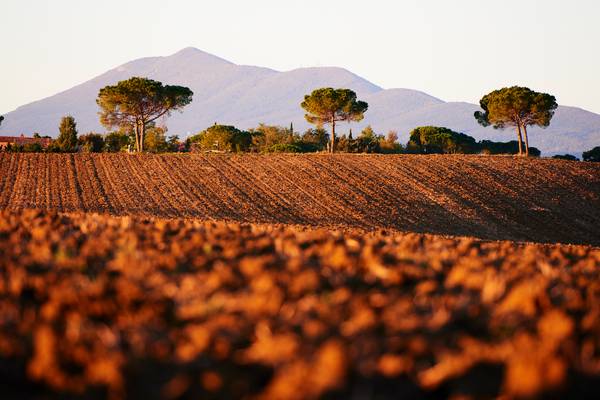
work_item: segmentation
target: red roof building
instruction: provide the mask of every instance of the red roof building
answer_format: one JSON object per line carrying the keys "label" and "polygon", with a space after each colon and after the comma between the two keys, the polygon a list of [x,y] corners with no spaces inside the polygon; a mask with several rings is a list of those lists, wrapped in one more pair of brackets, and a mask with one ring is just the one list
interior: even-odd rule
{"label": "red roof building", "polygon": [[0,149],[2,149],[9,145],[24,145],[38,143],[44,148],[47,148],[50,143],[52,142],[52,138],[42,138],[26,137],[22,134],[19,136],[0,136]]}

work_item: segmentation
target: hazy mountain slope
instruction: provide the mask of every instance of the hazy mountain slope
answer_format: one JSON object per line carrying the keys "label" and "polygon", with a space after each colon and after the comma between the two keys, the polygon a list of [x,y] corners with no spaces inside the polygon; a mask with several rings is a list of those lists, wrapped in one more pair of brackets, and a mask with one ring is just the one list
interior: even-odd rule
{"label": "hazy mountain slope", "polygon": [[273,73],[261,76],[261,79],[253,79],[256,75],[257,67],[239,66],[231,73],[236,75],[233,83],[221,83],[211,96],[205,96],[195,91],[202,86],[192,82],[190,86],[194,92],[194,101],[183,114],[175,115],[169,121],[169,129],[173,132],[196,132],[215,122],[235,125],[244,128],[251,128],[262,122],[288,125],[292,121],[305,129],[308,125],[304,124],[302,111],[299,105],[304,95],[317,87],[328,86],[352,88],[362,95],[373,93],[382,89],[351,73],[340,68],[313,68],[299,69],[284,73]]}
{"label": "hazy mountain slope", "polygon": [[[516,136],[511,130],[501,131],[478,126],[473,117],[473,112],[478,109],[478,105],[456,102],[448,103],[424,93],[407,89],[383,89],[344,69],[333,67],[303,68],[285,72],[280,72],[266,68],[238,65],[193,48],[186,48],[170,56],[145,58],[127,63],[80,85],[45,99],[25,105],[6,115],[6,120],[0,128],[1,135],[31,134],[35,132],[56,136],[58,123],[62,115],[71,114],[76,118],[80,133],[91,131],[104,132],[98,121],[96,99],[99,88],[133,76],[146,76],[170,84],[186,85],[194,91],[194,101],[181,113],[175,113],[166,121],[170,134],[178,134],[183,137],[201,130],[215,122],[234,125],[246,129],[256,126],[261,122],[288,126],[293,121],[296,130],[302,131],[309,127],[303,117],[304,113],[299,105],[304,95],[316,88],[326,86],[351,88],[370,105],[364,121],[350,126],[341,123],[340,132],[345,134],[351,127],[355,134],[370,123],[381,134],[389,130],[398,130],[401,142],[407,141],[408,134],[414,127],[424,125],[440,125],[470,134],[478,139],[511,140]],[[569,152],[578,154],[600,144],[600,115],[573,107],[560,107],[550,127],[546,130],[532,129],[530,143],[546,153]]]}

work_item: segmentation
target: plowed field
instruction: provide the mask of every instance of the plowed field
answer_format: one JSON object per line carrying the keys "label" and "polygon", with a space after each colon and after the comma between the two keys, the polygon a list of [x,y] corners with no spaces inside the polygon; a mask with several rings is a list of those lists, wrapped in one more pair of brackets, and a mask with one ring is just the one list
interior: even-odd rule
{"label": "plowed field", "polygon": [[506,157],[456,156],[327,155],[213,156],[187,155],[112,155],[0,154],[0,209],[35,208],[70,212],[77,211],[109,213],[115,215],[141,215],[165,217],[192,217],[201,219],[261,223],[275,223],[372,229],[383,228],[405,231],[472,236],[481,238],[590,244],[600,245],[600,165],[588,163]]}
{"label": "plowed field", "polygon": [[600,250],[584,246],[521,244],[410,234],[355,233],[285,227],[75,214],[65,215],[40,211],[1,212],[0,219],[0,385],[2,398],[47,398],[236,399],[350,399],[539,397],[572,398],[599,398],[600,388]]}

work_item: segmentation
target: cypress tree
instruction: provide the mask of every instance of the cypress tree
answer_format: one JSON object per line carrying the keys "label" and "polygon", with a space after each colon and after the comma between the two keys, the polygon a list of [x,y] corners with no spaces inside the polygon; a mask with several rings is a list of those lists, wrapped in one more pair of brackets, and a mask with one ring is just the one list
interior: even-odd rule
{"label": "cypress tree", "polygon": [[69,115],[62,118],[59,126],[59,130],[60,134],[56,141],[56,145],[59,150],[65,152],[73,152],[77,150],[77,141],[78,143],[77,134],[78,134],[75,119]]}

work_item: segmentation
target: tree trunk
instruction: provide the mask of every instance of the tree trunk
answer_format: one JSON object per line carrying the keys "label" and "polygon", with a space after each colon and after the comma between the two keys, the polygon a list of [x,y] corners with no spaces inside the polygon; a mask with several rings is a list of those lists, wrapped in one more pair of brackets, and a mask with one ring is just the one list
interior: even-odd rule
{"label": "tree trunk", "polygon": [[521,126],[519,123],[517,126],[518,138],[518,142],[519,156],[522,156],[523,153],[522,148],[522,143],[523,141],[522,136]]}
{"label": "tree trunk", "polygon": [[145,131],[145,123],[143,122],[141,123],[140,136],[140,152],[143,152],[144,147]]}
{"label": "tree trunk", "polygon": [[135,149],[138,153],[140,151],[139,142],[139,124],[136,120],[135,128],[134,126],[135,142]]}
{"label": "tree trunk", "polygon": [[332,118],[332,128],[330,146],[330,153],[334,153],[335,151],[335,118]]}
{"label": "tree trunk", "polygon": [[525,141],[525,154],[527,157],[529,156],[529,152],[528,137],[527,129],[526,125],[523,125],[523,130]]}

